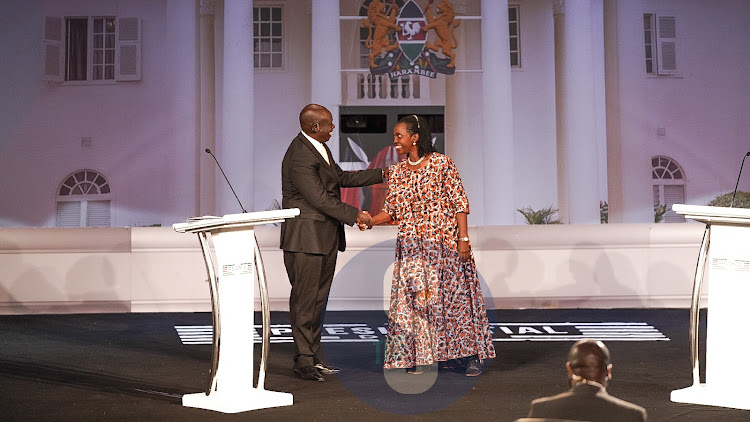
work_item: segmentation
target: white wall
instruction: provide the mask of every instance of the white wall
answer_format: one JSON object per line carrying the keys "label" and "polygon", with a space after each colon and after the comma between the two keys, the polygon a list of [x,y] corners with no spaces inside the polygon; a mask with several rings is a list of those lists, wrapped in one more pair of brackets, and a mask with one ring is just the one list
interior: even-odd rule
{"label": "white wall", "polygon": [[[516,166],[515,176],[520,188],[516,190],[516,208],[530,207],[537,209],[549,207],[559,208],[557,185],[556,120],[554,65],[554,31],[551,1],[519,1],[521,23],[520,28],[522,67],[512,71],[513,116],[514,120]],[[519,213],[516,218],[517,223],[525,223],[523,218]]]}
{"label": "white wall", "polygon": [[[114,193],[112,226],[153,224],[173,220],[175,213],[183,216],[192,210],[175,210],[172,203],[165,199],[169,190],[174,188],[171,175],[179,158],[172,136],[175,127],[186,123],[174,120],[172,97],[168,82],[172,78],[163,59],[169,51],[165,29],[165,2],[148,0],[80,2],[81,1],[39,1],[27,8],[27,1],[3,2],[3,20],[24,22],[25,31],[5,39],[17,38],[31,49],[23,74],[4,83],[21,83],[25,88],[22,96],[25,108],[3,131],[3,150],[0,156],[0,173],[13,178],[14,183],[3,183],[0,192],[7,199],[0,206],[3,226],[53,226],[56,192],[59,185],[69,173],[84,168],[97,170],[107,177]],[[142,81],[104,84],[49,83],[41,81],[42,65],[41,41],[45,16],[91,16],[114,15],[121,17],[140,17],[142,21]],[[92,137],[92,147],[88,150],[81,147],[81,137]],[[13,99],[4,96],[6,107],[13,108]]]}
{"label": "white wall", "polygon": [[[681,76],[673,79],[645,78],[648,100],[642,118],[649,128],[654,153],[668,155],[682,164],[688,179],[687,202],[705,204],[718,194],[733,191],[742,156],[750,149],[750,141],[745,104],[750,93],[750,73],[745,66],[750,52],[747,41],[750,37],[750,3],[745,1],[727,0],[711,2],[689,0],[689,1],[656,1],[655,11],[676,12],[679,47],[677,58]],[[750,190],[750,177],[741,181],[742,190]],[[665,128],[667,136],[656,137],[657,127]]]}
{"label": "white wall", "polygon": [[[255,70],[255,155],[254,159],[255,173],[255,191],[244,194],[253,196],[257,210],[268,210],[276,199],[281,204],[281,179],[280,164],[287,147],[300,131],[299,114],[303,107],[310,102],[311,92],[309,81],[311,72],[310,17],[309,7],[292,6],[288,4],[284,6],[285,54],[285,67],[281,70]],[[330,108],[332,104],[321,104]]]}
{"label": "white wall", "polygon": [[[622,199],[624,210],[610,210],[622,214],[622,218],[611,220],[626,222],[644,221],[651,213],[650,158],[655,155],[666,155],[676,160],[685,169],[686,185],[686,203],[704,205],[716,196],[733,190],[742,157],[750,148],[750,136],[747,116],[750,91],[750,75],[746,70],[750,57],[747,41],[750,34],[747,23],[750,19],[750,1],[724,0],[709,2],[698,0],[661,0],[657,1],[617,1],[617,39],[608,45],[617,48],[618,67],[607,69],[617,74],[619,84],[609,94],[610,113],[616,113],[620,131],[612,136],[619,138],[620,156],[611,154],[609,158],[619,170],[619,179],[609,181],[618,188],[610,192],[622,196],[615,203]],[[643,46],[643,13],[660,13],[676,16],[678,46],[677,57],[679,75],[672,77],[650,76],[645,74]],[[750,178],[744,177],[740,183],[740,190],[750,191]],[[666,129],[666,136],[657,136],[657,128]]]}
{"label": "white wall", "polygon": [[[703,224],[658,225],[624,225],[485,226],[469,228],[485,301],[490,308],[540,307],[563,308],[592,307],[689,307],[694,269],[703,230]],[[0,313],[150,312],[175,311],[210,311],[210,298],[205,267],[196,235],[175,233],[170,227],[157,228],[105,229],[0,229],[0,266],[4,271],[0,278]],[[378,227],[365,233],[349,227],[347,252],[340,253],[328,310],[387,309],[389,300],[396,227]],[[288,310],[289,283],[284,269],[282,252],[278,247],[279,227],[263,226],[256,230],[266,269],[272,310]]]}

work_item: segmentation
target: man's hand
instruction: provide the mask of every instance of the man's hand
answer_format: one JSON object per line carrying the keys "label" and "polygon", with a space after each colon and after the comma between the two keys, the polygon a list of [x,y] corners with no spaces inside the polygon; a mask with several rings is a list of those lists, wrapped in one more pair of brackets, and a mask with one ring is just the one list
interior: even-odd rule
{"label": "man's hand", "polygon": [[372,226],[372,218],[368,212],[366,211],[360,211],[356,220],[356,224],[361,227],[364,226],[368,227],[368,228]]}

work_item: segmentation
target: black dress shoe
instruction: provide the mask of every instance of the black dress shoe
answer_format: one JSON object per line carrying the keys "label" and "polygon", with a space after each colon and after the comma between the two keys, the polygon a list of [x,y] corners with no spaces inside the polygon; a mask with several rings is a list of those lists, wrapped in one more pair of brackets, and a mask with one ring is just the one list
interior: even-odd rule
{"label": "black dress shoe", "polygon": [[341,369],[329,366],[329,365],[322,363],[318,363],[314,365],[314,367],[319,373],[327,375],[334,374],[341,372]]}
{"label": "black dress shoe", "polygon": [[311,381],[324,382],[325,378],[318,371],[315,367],[309,366],[310,367],[294,368],[294,372],[297,377],[303,380]]}
{"label": "black dress shoe", "polygon": [[483,368],[481,362],[476,355],[468,358],[466,366],[465,375],[471,377],[478,376],[483,373]]}

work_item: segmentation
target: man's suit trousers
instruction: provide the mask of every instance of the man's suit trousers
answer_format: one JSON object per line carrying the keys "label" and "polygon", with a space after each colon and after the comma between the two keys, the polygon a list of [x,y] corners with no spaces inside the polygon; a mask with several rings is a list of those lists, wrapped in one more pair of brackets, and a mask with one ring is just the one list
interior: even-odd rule
{"label": "man's suit trousers", "polygon": [[320,342],[322,326],[322,320],[333,278],[336,264],[338,242],[334,242],[330,251],[326,255],[284,251],[284,263],[291,283],[290,304],[290,322],[295,345],[294,368],[300,368],[314,365],[320,362]]}

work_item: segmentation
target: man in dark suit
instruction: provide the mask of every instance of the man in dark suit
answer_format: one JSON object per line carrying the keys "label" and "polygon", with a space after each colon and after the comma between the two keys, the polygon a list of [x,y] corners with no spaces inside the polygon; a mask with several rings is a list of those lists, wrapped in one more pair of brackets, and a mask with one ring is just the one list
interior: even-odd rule
{"label": "man in dark suit", "polygon": [[301,379],[313,381],[324,381],[323,375],[339,372],[322,360],[320,345],[322,317],[333,278],[338,251],[345,251],[344,224],[368,224],[371,218],[369,214],[341,201],[341,188],[365,186],[383,182],[387,174],[387,169],[373,169],[358,171],[344,171],[335,163],[325,142],[329,140],[335,127],[332,115],[325,107],[315,104],[308,104],[301,112],[299,118],[302,131],[292,141],[282,161],[282,208],[300,208],[300,215],[281,224],[281,248],[284,252],[284,262],[291,285],[290,304],[290,320],[295,347],[294,372]]}
{"label": "man in dark suit", "polygon": [[534,400],[531,404],[529,418],[553,418],[579,421],[634,422],[643,422],[647,420],[647,413],[644,408],[609,395],[606,390],[607,383],[611,378],[611,367],[609,350],[601,341],[587,340],[582,340],[577,342],[571,347],[566,365],[569,379],[572,387],[569,391],[553,396]]}

